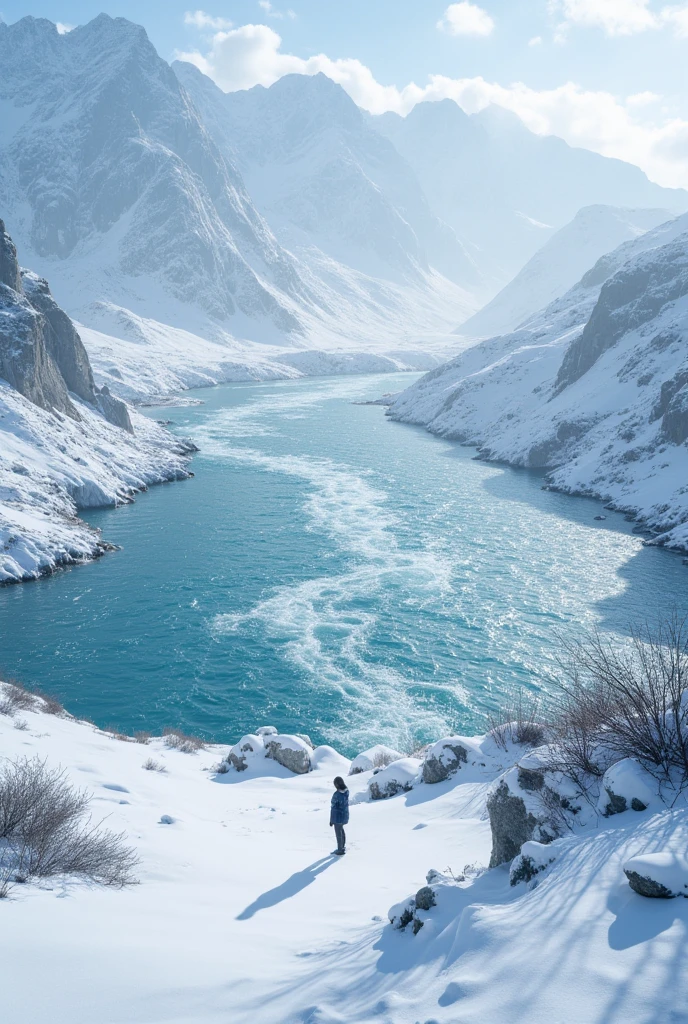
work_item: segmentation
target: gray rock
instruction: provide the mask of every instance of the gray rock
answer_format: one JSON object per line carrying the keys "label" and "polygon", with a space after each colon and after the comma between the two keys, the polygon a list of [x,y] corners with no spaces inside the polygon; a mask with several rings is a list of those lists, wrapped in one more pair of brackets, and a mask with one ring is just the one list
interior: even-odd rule
{"label": "gray rock", "polygon": [[502,780],[497,787],[488,795],[487,806],[492,834],[492,850],[489,865],[492,868],[512,860],[518,855],[523,844],[534,838],[539,821],[527,808],[523,799],[511,793],[506,781]]}
{"label": "gray rock", "polygon": [[268,736],[274,736],[278,735],[278,729],[272,726],[261,726],[256,731],[256,735],[263,737]]}
{"label": "gray rock", "polygon": [[300,739],[296,737],[283,737],[278,736],[267,738],[265,745],[267,756],[296,774],[304,774],[309,772],[311,768],[311,760],[310,751],[304,741],[300,740],[302,747],[295,746],[294,741]]}
{"label": "gray rock", "polygon": [[417,909],[427,911],[436,905],[436,901],[435,894],[431,886],[427,885],[418,890],[415,897],[415,904]]}
{"label": "gray rock", "polygon": [[22,291],[21,277],[17,260],[16,247],[6,231],[4,222],[0,218],[0,285],[4,285],[17,293]]}
{"label": "gray rock", "polygon": [[676,894],[660,883],[647,876],[643,876],[636,872],[631,870],[625,869],[625,873],[633,890],[640,895],[650,898],[667,899],[674,898]]}
{"label": "gray rock", "polygon": [[131,434],[135,433],[134,431],[126,404],[110,394],[108,386],[104,384],[97,396],[97,405],[106,420]]}

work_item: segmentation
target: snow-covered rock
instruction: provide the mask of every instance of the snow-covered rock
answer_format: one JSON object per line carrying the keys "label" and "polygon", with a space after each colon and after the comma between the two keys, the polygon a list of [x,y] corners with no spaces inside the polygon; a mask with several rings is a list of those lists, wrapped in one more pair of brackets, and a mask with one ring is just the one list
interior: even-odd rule
{"label": "snow-covered rock", "polygon": [[255,757],[266,757],[266,750],[262,736],[249,734],[245,736],[232,747],[227,756],[227,761],[232,764],[237,771],[245,771],[249,766],[249,760]]}
{"label": "snow-covered rock", "polygon": [[376,772],[368,783],[368,790],[371,800],[378,800],[393,797],[402,792],[410,791],[419,779],[419,771],[422,763],[418,758],[406,757],[392,762],[386,767]]}
{"label": "snow-covered rock", "polygon": [[640,895],[652,898],[673,898],[679,896],[688,897],[688,858],[677,853],[663,851],[634,856],[625,862],[623,868],[632,889]]}
{"label": "snow-covered rock", "polygon": [[462,766],[468,763],[469,753],[474,760],[476,753],[473,741],[467,740],[463,737],[448,737],[437,742],[428,749],[423,760],[422,775],[423,782],[432,784],[442,782],[456,773]]}
{"label": "snow-covered rock", "polygon": [[519,853],[511,863],[509,877],[510,885],[514,886],[522,882],[529,882],[537,875],[544,871],[556,860],[557,852],[556,840],[549,844],[545,844],[535,841],[528,841],[523,844]]}
{"label": "snow-covered rock", "polygon": [[628,810],[645,811],[652,801],[657,789],[657,785],[649,774],[635,758],[626,758],[612,765],[605,773],[601,784],[598,810],[607,817]]}
{"label": "snow-covered rock", "polygon": [[278,735],[268,735],[265,739],[265,756],[274,760],[296,774],[307,774],[311,769],[312,746],[299,736],[278,734]]}
{"label": "snow-covered rock", "polygon": [[403,754],[388,747],[383,744],[378,744],[360,753],[352,760],[349,774],[354,775],[373,770],[373,769],[385,767],[392,762],[403,758]]}
{"label": "snow-covered rock", "polygon": [[394,419],[423,425],[436,434],[478,447],[481,458],[548,470],[548,485],[568,493],[594,495],[639,518],[653,535],[653,542],[680,548],[688,547],[688,494],[684,486],[688,471],[688,450],[682,442],[684,372],[688,372],[686,345],[688,337],[688,215],[681,216],[626,243],[599,261],[572,290],[525,323],[517,332],[480,343],[441,368],[432,371],[396,399],[389,412]]}
{"label": "snow-covered rock", "polygon": [[260,737],[273,736],[278,735],[278,731],[276,727],[272,726],[261,726],[255,730],[255,735]]}

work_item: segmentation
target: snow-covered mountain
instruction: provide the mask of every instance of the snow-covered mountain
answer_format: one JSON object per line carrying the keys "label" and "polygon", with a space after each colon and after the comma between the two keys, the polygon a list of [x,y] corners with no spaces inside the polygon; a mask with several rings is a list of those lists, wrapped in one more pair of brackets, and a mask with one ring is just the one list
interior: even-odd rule
{"label": "snow-covered mountain", "polygon": [[287,75],[272,86],[225,94],[193,65],[175,61],[174,70],[199,109],[209,130],[227,157],[235,161],[256,204],[280,239],[291,247],[316,246],[334,260],[376,277],[412,282],[431,267],[465,287],[478,285],[477,269],[454,232],[433,213],[413,171],[387,138],[379,133],[343,89],[324,75]]}
{"label": "snow-covered mountain", "polygon": [[662,208],[677,214],[688,209],[688,192],[655,186],[637,167],[570,146],[557,137],[534,135],[514,114],[493,106],[475,115],[466,115],[453,100],[418,103],[405,118],[391,112],[371,119],[391,140],[416,173],[434,211],[444,219],[469,243],[480,268],[503,287],[554,232],[569,222],[582,207],[599,204],[638,208]]}
{"label": "snow-covered mountain", "polygon": [[479,337],[506,333],[515,329],[527,318],[570,289],[599,258],[615,249],[624,242],[672,218],[666,210],[642,209],[628,209],[597,205],[581,209],[570,223],[556,232],[528,262],[510,283],[495,296],[487,305],[458,328],[456,333]]}
{"label": "snow-covered mountain", "polygon": [[653,532],[657,543],[688,549],[688,232],[688,215],[684,215],[630,241],[600,259],[572,290],[524,323],[516,332],[484,341],[427,375],[397,398],[390,411],[393,418],[422,425],[443,436],[479,447],[481,457],[548,470],[550,484],[564,491],[601,496],[616,508],[636,515]]}
{"label": "snow-covered mountain", "polygon": [[308,299],[293,260],[285,253],[253,206],[236,171],[222,158],[169,65],[159,57],[142,28],[125,20],[102,16],[64,35],[49,21],[28,17],[10,26],[0,22],[0,204],[11,232],[34,265],[46,271],[69,300],[70,312],[87,316],[88,303],[104,299],[161,318],[168,306],[181,327],[188,306],[195,310],[194,320],[240,321],[245,331],[278,336],[302,329],[292,307]]}
{"label": "snow-covered mountain", "polygon": [[86,351],[70,319],[54,302],[46,281],[19,267],[15,248],[0,220],[0,584],[34,578],[59,566],[97,556],[109,548],[98,532],[76,518],[78,508],[116,504],[131,500],[131,494],[151,484],[186,476],[185,463],[189,448],[160,427],[130,410],[105,387],[97,388]]}

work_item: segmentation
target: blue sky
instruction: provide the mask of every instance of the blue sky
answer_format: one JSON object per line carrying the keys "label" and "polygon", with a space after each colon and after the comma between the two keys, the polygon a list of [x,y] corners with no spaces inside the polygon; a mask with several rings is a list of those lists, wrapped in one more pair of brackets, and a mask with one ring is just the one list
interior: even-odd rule
{"label": "blue sky", "polygon": [[470,111],[495,101],[518,112],[534,131],[559,133],[570,142],[637,162],[654,178],[670,185],[688,185],[688,91],[685,68],[688,51],[688,3],[651,0],[480,0],[450,4],[428,0],[285,0],[203,0],[203,10],[177,0],[95,0],[0,0],[0,13],[8,23],[31,13],[70,26],[83,23],[102,11],[143,23],[161,55],[169,60],[181,51],[226,89],[271,83],[283,73],[324,71],[342,84],[360,104],[374,111],[393,108],[404,114],[417,101],[450,95]]}

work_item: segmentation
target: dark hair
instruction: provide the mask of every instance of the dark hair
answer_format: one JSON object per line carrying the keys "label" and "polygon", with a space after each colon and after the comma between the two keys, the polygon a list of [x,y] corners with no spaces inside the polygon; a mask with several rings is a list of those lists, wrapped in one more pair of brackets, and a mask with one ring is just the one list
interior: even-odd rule
{"label": "dark hair", "polygon": [[347,788],[345,783],[342,777],[338,776],[333,780],[336,788],[340,790],[344,790]]}

